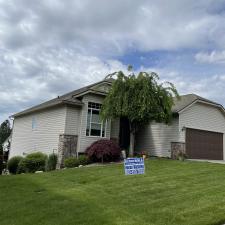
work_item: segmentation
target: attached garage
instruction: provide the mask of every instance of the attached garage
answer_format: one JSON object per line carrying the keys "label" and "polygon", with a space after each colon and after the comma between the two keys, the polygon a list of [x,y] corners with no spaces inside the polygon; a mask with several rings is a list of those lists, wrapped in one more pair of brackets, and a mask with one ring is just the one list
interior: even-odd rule
{"label": "attached garage", "polygon": [[186,153],[188,158],[193,159],[223,160],[225,159],[224,155],[225,149],[225,110],[221,105],[201,99],[198,99],[183,109],[179,111],[179,137],[181,142],[182,140],[185,144]]}
{"label": "attached garage", "polygon": [[186,151],[188,158],[193,159],[221,160],[225,160],[225,110],[222,105],[217,103],[193,94],[187,94],[189,95],[184,95],[179,99],[174,99],[174,105],[172,109],[173,113],[173,118],[170,124],[167,125],[162,123],[153,122],[145,126],[141,129],[139,129],[136,138],[136,151],[148,151],[151,156],[172,157],[179,151]]}
{"label": "attached garage", "polygon": [[219,160],[223,160],[223,133],[207,131],[203,130],[186,128],[186,153],[189,159],[208,159]]}

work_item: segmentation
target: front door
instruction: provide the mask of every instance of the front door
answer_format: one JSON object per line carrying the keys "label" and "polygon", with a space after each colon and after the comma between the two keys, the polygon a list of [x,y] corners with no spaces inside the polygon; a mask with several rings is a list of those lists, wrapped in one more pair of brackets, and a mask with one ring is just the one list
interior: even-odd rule
{"label": "front door", "polygon": [[121,148],[121,149],[125,149],[127,150],[129,149],[130,139],[130,133],[129,122],[127,118],[123,117],[121,118],[120,119],[120,131],[119,140],[119,144]]}

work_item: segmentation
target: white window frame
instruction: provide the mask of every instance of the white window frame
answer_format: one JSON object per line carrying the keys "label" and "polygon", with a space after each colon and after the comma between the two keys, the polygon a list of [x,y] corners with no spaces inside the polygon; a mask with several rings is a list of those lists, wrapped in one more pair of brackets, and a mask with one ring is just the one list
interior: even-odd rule
{"label": "white window frame", "polygon": [[37,123],[36,118],[34,115],[32,118],[32,123],[31,128],[32,126],[32,131],[38,130],[37,129]]}
{"label": "white window frame", "polygon": [[[96,122],[92,122],[92,111],[94,110],[99,112],[100,114],[100,107],[99,109],[91,107],[89,107],[89,103],[99,104],[100,106],[103,104],[92,102],[88,102],[87,107],[86,125],[85,133],[87,137],[97,137],[106,138],[107,121],[106,119],[105,123],[105,130],[104,137],[102,133],[103,131],[103,126],[104,122],[102,121],[99,123]],[[92,124],[96,124],[101,125],[101,129],[100,134],[99,136],[93,135],[91,135],[91,126]],[[90,109],[91,112],[89,126],[89,131],[87,135],[88,121],[88,114]]]}

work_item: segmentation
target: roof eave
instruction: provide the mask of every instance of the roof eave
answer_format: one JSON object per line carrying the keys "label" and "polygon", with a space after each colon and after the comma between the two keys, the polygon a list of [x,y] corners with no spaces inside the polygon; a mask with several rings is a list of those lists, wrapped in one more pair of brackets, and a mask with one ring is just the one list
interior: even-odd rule
{"label": "roof eave", "polygon": [[77,98],[85,95],[90,93],[100,95],[107,96],[105,95],[109,94],[103,91],[98,91],[89,89],[89,90],[83,92],[76,95],[74,95],[72,96]]}

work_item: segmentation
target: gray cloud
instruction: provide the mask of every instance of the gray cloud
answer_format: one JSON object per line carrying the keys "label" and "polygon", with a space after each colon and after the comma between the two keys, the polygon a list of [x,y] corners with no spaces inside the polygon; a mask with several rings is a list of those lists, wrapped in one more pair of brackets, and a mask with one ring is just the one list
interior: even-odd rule
{"label": "gray cloud", "polygon": [[207,1],[203,0],[197,1],[178,0],[172,1],[168,4],[163,1],[137,1],[125,0],[122,5],[120,0],[110,1],[99,0],[95,1],[74,1],[70,0],[64,1],[56,1],[46,0],[38,1],[21,0],[19,5],[12,1],[2,1],[1,13],[2,29],[1,28],[2,44],[11,48],[31,46],[35,44],[47,46],[67,45],[74,48],[92,53],[103,53],[107,50],[114,54],[122,54],[127,49],[135,47],[142,50],[165,49],[172,49],[196,47],[206,47],[210,45],[224,45],[224,11],[218,10],[225,5],[220,1]]}
{"label": "gray cloud", "polygon": [[[107,73],[117,70],[127,68],[116,58],[132,51],[147,52],[155,50],[170,51],[184,50],[188,49],[201,52],[195,56],[200,61],[204,58],[206,63],[210,63],[210,60],[205,60],[213,56],[202,54],[211,50],[222,52],[225,44],[224,1],[200,0],[175,0],[168,2],[162,0],[152,1],[142,0],[138,1],[128,0],[121,1],[117,0],[112,1],[100,0],[67,0],[63,1],[55,0],[42,0],[38,1],[22,0],[18,1],[14,0],[0,0],[0,100],[0,121],[13,113],[81,86],[102,79]],[[177,70],[154,68],[162,73],[162,77],[174,81],[178,88],[190,92],[209,93],[212,98],[225,87],[220,84],[223,75],[214,73],[211,77],[205,79],[201,78],[202,86],[195,85],[194,78],[184,79],[184,74]],[[213,81],[218,84],[217,92],[208,92],[205,87]],[[190,89],[185,88],[185,84],[189,84]]]}
{"label": "gray cloud", "polygon": [[200,52],[195,55],[195,59],[199,62],[201,63],[218,64],[225,64],[225,50],[221,51],[213,51],[209,53],[210,52]]}
{"label": "gray cloud", "polygon": [[104,78],[105,75],[115,70],[126,69],[119,61],[107,60],[104,62],[96,57],[85,56],[72,52],[74,51],[48,49],[48,51],[39,52],[39,49],[32,49],[32,52],[28,53],[20,52],[8,52],[4,54],[4,58],[9,63],[3,63],[0,67],[1,74],[0,76],[3,81],[0,85],[0,99],[1,103],[0,108],[1,112],[5,111],[6,112],[13,113],[24,108],[38,103],[47,99],[55,97],[66,92],[80,87],[89,83],[98,81]]}

